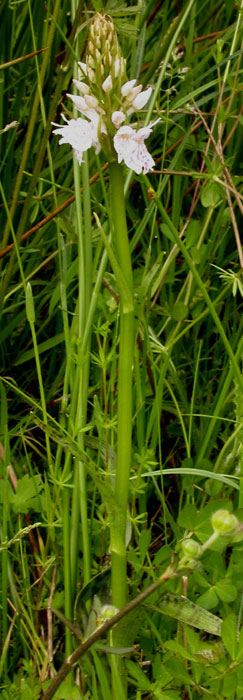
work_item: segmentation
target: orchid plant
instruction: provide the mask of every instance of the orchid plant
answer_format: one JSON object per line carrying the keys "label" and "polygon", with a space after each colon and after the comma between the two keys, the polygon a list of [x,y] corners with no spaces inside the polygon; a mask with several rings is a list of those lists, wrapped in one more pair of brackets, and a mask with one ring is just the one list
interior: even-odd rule
{"label": "orchid plant", "polygon": [[[126,531],[131,452],[132,424],[132,379],[135,335],[134,326],[133,293],[133,276],[126,220],[123,178],[123,162],[138,175],[148,173],[156,165],[145,144],[159,118],[145,126],[138,128],[128,122],[131,116],[145,107],[152,93],[152,88],[142,89],[135,79],[127,80],[125,60],[121,54],[116,32],[112,21],[109,17],[97,13],[91,23],[87,47],[86,62],[79,62],[80,79],[74,79],[73,83],[79,94],[68,94],[81,117],[68,119],[63,115],[64,125],[54,124],[54,134],[60,137],[60,144],[70,144],[79,165],[83,160],[83,153],[93,146],[96,154],[103,150],[109,163],[110,181],[110,200],[112,216],[112,259],[110,259],[120,292],[120,327],[118,381],[117,432],[117,454],[114,493],[116,509],[110,520],[110,538],[112,581],[112,605],[119,609],[125,606],[127,599],[126,548]],[[116,261],[115,267],[113,263],[114,257]],[[127,304],[128,295],[130,300]]]}

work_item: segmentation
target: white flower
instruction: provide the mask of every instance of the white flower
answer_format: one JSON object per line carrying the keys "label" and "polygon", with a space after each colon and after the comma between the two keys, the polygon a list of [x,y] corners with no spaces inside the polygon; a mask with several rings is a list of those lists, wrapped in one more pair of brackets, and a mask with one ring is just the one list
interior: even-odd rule
{"label": "white flower", "polygon": [[105,126],[102,120],[102,114],[103,112],[99,105],[98,101],[95,96],[89,95],[84,95],[84,97],[79,96],[70,94],[67,94],[81,114],[89,119],[91,123],[90,126],[92,130],[92,144],[95,148],[96,155],[100,150],[100,146],[98,138],[98,127],[101,133],[107,133]]}
{"label": "white flower", "polygon": [[114,146],[118,156],[118,162],[121,163],[123,159],[126,165],[138,174],[142,172],[145,174],[152,169],[155,164],[144,143],[144,140],[148,138],[152,130],[152,127],[159,121],[159,119],[136,131],[130,126],[121,126],[114,138]]}
{"label": "white flower", "polygon": [[59,145],[67,143],[71,145],[74,151],[75,156],[80,164],[82,161],[82,156],[83,152],[89,149],[93,144],[93,125],[82,118],[67,120],[63,114],[62,116],[66,123],[66,124],[60,126],[52,122],[52,123],[56,128],[52,131],[56,135],[60,135],[61,137]]}
{"label": "white flower", "polygon": [[152,87],[147,88],[146,90],[142,91],[142,85],[136,85],[136,81],[137,80],[133,79],[126,82],[121,88],[121,95],[130,105],[127,110],[127,115],[131,114],[135,111],[137,111],[141,109],[145,106],[149,99],[151,95],[152,91]]}
{"label": "white flower", "polygon": [[111,119],[113,123],[116,128],[120,127],[120,126],[126,118],[124,113],[121,111],[114,111],[112,114]]}

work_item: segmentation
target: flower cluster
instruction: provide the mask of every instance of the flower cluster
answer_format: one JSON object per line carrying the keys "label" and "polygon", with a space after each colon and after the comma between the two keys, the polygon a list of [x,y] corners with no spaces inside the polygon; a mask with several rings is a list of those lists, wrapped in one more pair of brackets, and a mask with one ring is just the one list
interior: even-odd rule
{"label": "flower cluster", "polygon": [[97,12],[91,25],[86,58],[86,63],[79,62],[80,80],[72,80],[80,95],[67,94],[83,118],[68,120],[62,115],[66,124],[62,125],[55,124],[54,134],[61,136],[60,144],[67,143],[71,145],[78,162],[82,162],[83,152],[93,146],[97,154],[102,147],[108,159],[122,161],[139,175],[142,171],[146,173],[153,168],[154,162],[146,147],[144,142],[149,136],[154,125],[159,119],[138,130],[124,123],[130,115],[144,108],[151,95],[152,87],[142,90],[142,85],[137,85],[137,80],[126,80],[125,67],[125,59],[121,56],[116,33],[112,21]]}

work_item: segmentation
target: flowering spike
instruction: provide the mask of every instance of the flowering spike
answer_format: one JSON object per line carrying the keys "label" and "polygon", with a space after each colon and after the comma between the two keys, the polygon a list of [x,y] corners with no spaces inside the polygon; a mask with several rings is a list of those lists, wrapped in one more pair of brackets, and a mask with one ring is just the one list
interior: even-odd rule
{"label": "flowering spike", "polygon": [[107,158],[111,161],[118,159],[119,164],[123,161],[130,168],[134,170],[137,174],[146,173],[153,168],[154,162],[144,143],[150,134],[153,127],[159,120],[137,130],[125,124],[127,117],[145,106],[151,95],[152,87],[142,90],[142,84],[137,85],[136,79],[126,80],[126,62],[121,54],[115,29],[111,18],[97,12],[91,22],[87,48],[86,63],[79,62],[80,74],[80,80],[73,80],[74,84],[80,95],[67,94],[83,118],[65,120],[66,124],[59,127],[55,124],[54,133],[61,136],[59,143],[69,143],[72,147],[77,160],[82,163],[82,153],[93,145],[97,154],[103,147]]}

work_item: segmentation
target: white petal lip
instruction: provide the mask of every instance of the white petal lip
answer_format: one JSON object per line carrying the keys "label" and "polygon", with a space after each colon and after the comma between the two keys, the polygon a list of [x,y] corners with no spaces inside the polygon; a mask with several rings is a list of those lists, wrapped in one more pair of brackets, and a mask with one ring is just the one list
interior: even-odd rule
{"label": "white petal lip", "polygon": [[86,121],[80,118],[76,119],[72,119],[69,121],[65,120],[66,124],[61,126],[53,125],[56,127],[53,131],[54,134],[62,136],[59,142],[59,144],[69,143],[72,147],[72,148],[80,152],[84,152],[90,148],[92,144],[92,125]]}
{"label": "white petal lip", "polygon": [[93,145],[97,154],[100,150],[100,146],[97,133],[99,115],[95,114],[98,120],[89,122],[82,118],[72,119],[69,121],[62,115],[65,120],[66,124],[61,126],[53,123],[56,128],[52,131],[56,135],[60,135],[61,137],[59,145],[67,143],[73,148],[75,156],[80,164],[82,161],[82,153],[87,150]]}
{"label": "white petal lip", "polygon": [[130,126],[121,126],[118,131],[113,140],[115,149],[118,155],[118,161],[120,164],[123,160],[126,165],[138,174],[142,172],[145,174],[150,170],[152,170],[155,164],[144,143],[144,140],[150,135],[152,128],[160,119],[155,122],[151,123],[146,127],[144,127],[136,131]]}

